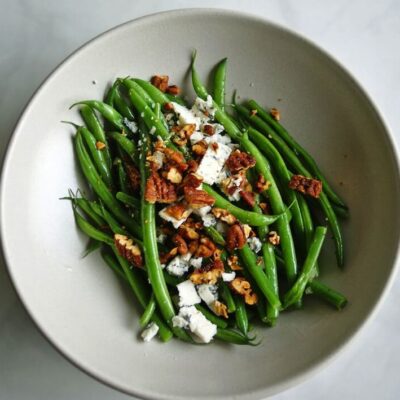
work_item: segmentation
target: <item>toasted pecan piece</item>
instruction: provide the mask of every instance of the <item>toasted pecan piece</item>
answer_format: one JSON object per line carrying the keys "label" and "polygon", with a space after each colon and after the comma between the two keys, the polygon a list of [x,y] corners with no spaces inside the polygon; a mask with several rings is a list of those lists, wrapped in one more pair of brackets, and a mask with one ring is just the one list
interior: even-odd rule
{"label": "toasted pecan piece", "polygon": [[203,140],[201,140],[193,145],[192,148],[193,153],[197,155],[198,156],[202,156],[206,153],[208,146],[208,144]]}
{"label": "toasted pecan piece", "polygon": [[177,203],[169,206],[165,209],[165,212],[172,217],[178,220],[180,220],[186,218],[189,214],[189,212],[183,203]]}
{"label": "toasted pecan piece", "polygon": [[212,125],[208,124],[204,124],[202,128],[204,133],[209,136],[213,135],[215,133],[214,128]]}
{"label": "toasted pecan piece", "polygon": [[195,224],[187,224],[186,222],[181,225],[178,229],[178,233],[184,238],[188,240],[195,240],[200,238],[200,234],[198,233],[198,229],[193,225]]}
{"label": "toasted pecan piece", "polygon": [[172,242],[177,246],[178,252],[180,255],[184,255],[188,253],[188,247],[186,243],[186,242],[181,235],[177,234],[175,234],[172,238]]}
{"label": "toasted pecan piece", "polygon": [[242,268],[239,263],[239,260],[237,255],[230,255],[227,260],[228,265],[232,271],[237,271],[242,270]]}
{"label": "toasted pecan piece", "polygon": [[151,83],[161,91],[164,92],[167,90],[168,86],[169,76],[165,75],[156,75],[151,78]]}
{"label": "toasted pecan piece", "polygon": [[200,208],[206,206],[210,206],[214,204],[215,203],[215,199],[205,191],[200,189],[196,189],[189,186],[184,186],[184,197],[186,202],[193,208]]}
{"label": "toasted pecan piece", "polygon": [[209,237],[205,236],[202,236],[199,241],[199,244],[196,250],[195,255],[197,257],[209,258],[213,255],[216,249],[216,246]]}
{"label": "toasted pecan piece", "polygon": [[215,207],[211,210],[211,211],[215,217],[226,223],[230,225],[234,224],[237,220],[235,216],[226,210],[221,208]]}
{"label": "toasted pecan piece", "polygon": [[167,87],[166,92],[170,94],[175,96],[180,94],[180,88],[176,85],[171,85]]}
{"label": "toasted pecan piece", "polygon": [[167,159],[167,163],[172,166],[176,166],[178,170],[182,172],[186,170],[188,166],[182,153],[166,147],[164,147],[162,151],[163,151]]}
{"label": "toasted pecan piece", "polygon": [[237,173],[241,171],[246,170],[254,166],[256,162],[256,160],[251,155],[246,152],[245,152],[238,150],[234,150],[230,155],[225,165],[229,169],[232,174]]}
{"label": "toasted pecan piece", "polygon": [[106,148],[106,144],[104,142],[98,141],[96,143],[96,148],[99,150],[104,150]]}
{"label": "toasted pecan piece", "polygon": [[198,163],[193,159],[191,159],[187,161],[188,167],[187,172],[190,173],[195,173],[198,168]]}
{"label": "toasted pecan piece", "polygon": [[172,103],[170,102],[166,102],[168,103],[165,103],[163,107],[165,111],[170,111],[174,110],[174,107]]}
{"label": "toasted pecan piece", "polygon": [[217,300],[216,300],[212,303],[211,307],[213,311],[216,315],[221,316],[225,318],[229,318],[227,306],[223,303]]}
{"label": "toasted pecan piece", "polygon": [[145,198],[148,202],[153,204],[157,202],[160,203],[174,203],[177,199],[177,195],[176,190],[173,184],[169,182],[165,179],[160,176],[157,171],[152,171],[152,172],[146,183],[145,194]]}
{"label": "toasted pecan piece", "polygon": [[188,173],[184,178],[182,184],[183,187],[189,187],[194,189],[198,188],[203,181],[203,178],[193,173]]}
{"label": "toasted pecan piece", "polygon": [[221,276],[224,271],[224,263],[219,259],[213,261],[209,263],[205,266],[197,269],[191,274],[189,278],[193,283],[197,285],[202,284],[216,284],[218,280]]}
{"label": "toasted pecan piece", "polygon": [[246,240],[245,233],[242,227],[238,224],[233,224],[235,225],[230,226],[227,233],[226,244],[227,242],[227,248],[231,251],[232,251],[236,249],[241,249],[246,244]]}
{"label": "toasted pecan piece", "polygon": [[257,294],[253,292],[250,283],[243,277],[237,277],[232,281],[230,282],[230,286],[237,294],[242,295],[244,299],[246,304],[251,305],[253,305],[257,303],[258,299]]}
{"label": "toasted pecan piece", "polygon": [[132,264],[136,266],[143,266],[143,259],[141,253],[140,247],[132,241],[133,240],[124,235],[118,234],[114,234],[114,242],[118,252],[120,255]]}
{"label": "toasted pecan piece", "polygon": [[301,175],[293,175],[289,183],[289,188],[300,192],[308,195],[315,198],[318,198],[322,190],[322,182],[316,179],[310,178],[305,177]]}
{"label": "toasted pecan piece", "polygon": [[239,194],[247,205],[251,208],[253,208],[255,204],[255,196],[253,192],[241,191]]}
{"label": "toasted pecan piece", "polygon": [[160,254],[160,262],[161,264],[165,264],[173,258],[178,254],[178,249],[177,247],[173,247],[169,252]]}
{"label": "toasted pecan piece", "polygon": [[270,185],[270,182],[266,180],[264,176],[260,174],[259,173],[257,181],[255,185],[255,188],[258,193],[260,193],[264,191],[269,189]]}
{"label": "toasted pecan piece", "polygon": [[182,182],[182,174],[176,167],[172,166],[166,171],[165,172],[165,178],[169,181],[175,184],[178,184]]}
{"label": "toasted pecan piece", "polygon": [[270,110],[270,114],[275,120],[279,121],[280,119],[280,113],[278,109],[276,108],[271,108]]}

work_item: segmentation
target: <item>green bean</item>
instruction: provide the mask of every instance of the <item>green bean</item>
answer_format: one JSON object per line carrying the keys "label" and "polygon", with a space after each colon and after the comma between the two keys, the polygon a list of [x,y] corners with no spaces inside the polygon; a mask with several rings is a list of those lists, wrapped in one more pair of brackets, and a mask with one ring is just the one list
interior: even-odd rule
{"label": "green bean", "polygon": [[226,72],[227,58],[222,59],[216,67],[214,78],[214,85],[213,96],[214,100],[218,105],[222,111],[224,111],[225,103],[225,94],[226,76]]}
{"label": "green bean", "polygon": [[143,328],[147,326],[151,320],[151,319],[154,314],[156,307],[156,303],[154,298],[154,294],[152,294],[148,303],[144,310],[144,311],[139,321],[141,327]]}
{"label": "green bean", "polygon": [[129,206],[133,207],[136,209],[140,209],[140,200],[137,199],[137,198],[127,194],[123,192],[117,192],[116,195],[117,200],[118,200]]}
{"label": "green bean", "polygon": [[332,207],[336,215],[340,218],[344,219],[348,219],[349,217],[349,212],[348,208],[344,208],[338,205],[334,204],[332,204]]}
{"label": "green bean", "polygon": [[172,326],[172,319],[175,314],[174,308],[170,297],[161,266],[158,251],[156,234],[155,213],[155,205],[148,202],[145,198],[145,190],[148,171],[146,165],[146,156],[148,148],[148,136],[143,132],[141,132],[142,145],[140,162],[141,184],[141,224],[143,232],[143,245],[144,253],[149,279],[151,285],[160,310],[163,316],[172,329],[175,335],[184,340],[191,341],[190,337],[183,329]]}
{"label": "green bean", "polygon": [[116,163],[117,169],[118,185],[120,190],[124,192],[128,191],[127,175],[122,162],[120,158],[119,158],[115,160],[115,165]]}
{"label": "green bean", "polygon": [[199,304],[194,305],[198,311],[199,310],[210,322],[214,324],[219,328],[223,328],[223,329],[227,328],[228,325],[226,321],[221,318],[218,317],[207,309]]}
{"label": "green bean", "polygon": [[110,106],[114,108],[114,102],[115,96],[117,89],[118,84],[118,80],[116,80],[111,86],[107,92],[107,93],[104,99],[104,102]]}
{"label": "green bean", "polygon": [[187,105],[185,101],[182,97],[174,95],[168,94],[166,94],[167,99],[168,97],[169,102],[174,102],[178,104],[186,107]]}
{"label": "green bean", "polygon": [[251,341],[255,339],[251,339],[234,330],[230,329],[226,329],[218,328],[215,337],[216,338],[222,341],[229,343],[240,345],[254,345]]}
{"label": "green bean", "polygon": [[[148,91],[143,88],[142,85],[138,84],[137,80],[131,79],[124,79],[122,81],[124,85],[128,90],[129,91],[133,91],[138,94],[139,97],[153,110],[155,109],[155,105],[157,101],[152,98],[148,92]],[[152,86],[150,83],[148,84]]]}
{"label": "green bean", "polygon": [[308,288],[310,289],[311,293],[322,299],[328,303],[335,307],[339,310],[343,309],[346,305],[348,301],[345,296],[333,289],[329,287],[321,282],[315,279],[308,283]]}
{"label": "green bean", "polygon": [[90,201],[84,198],[72,197],[71,196],[71,200],[77,205],[77,207],[83,210],[85,214],[87,214],[94,223],[99,227],[103,226],[105,223],[104,219],[95,212],[91,206]]}
{"label": "green bean", "polygon": [[115,243],[114,242],[113,238],[109,235],[99,230],[94,227],[81,216],[74,208],[73,210],[75,219],[78,226],[81,231],[91,238],[95,240],[100,241],[104,243],[109,245],[113,245]]}
{"label": "green bean", "polygon": [[142,234],[140,229],[137,225],[121,207],[117,200],[115,199],[98,174],[95,169],[84,146],[81,135],[80,130],[78,130],[75,137],[75,148],[80,165],[86,178],[99,197],[120,222],[127,226],[129,229],[136,237],[141,238]]}
{"label": "green bean", "polygon": [[81,101],[73,104],[70,108],[71,108],[77,105],[86,105],[96,110],[108,121],[120,130],[124,130],[123,118],[121,114],[109,105],[103,102],[95,100],[84,100],[86,101]]}
{"label": "green bean", "polygon": [[306,150],[297,142],[293,138],[284,127],[269,114],[254,100],[250,100],[248,104],[251,109],[257,110],[257,114],[272,127],[283,140],[297,153],[301,156],[306,166],[318,179],[322,181],[324,190],[330,200],[341,207],[347,208],[344,203],[331,187],[320,170],[316,162]]}
{"label": "green bean", "polygon": [[245,210],[238,207],[234,205],[227,200],[222,196],[215,191],[207,184],[203,183],[202,186],[203,190],[205,191],[215,199],[214,207],[223,208],[235,216],[240,222],[254,226],[270,225],[278,220],[285,215],[285,211],[280,215],[261,215],[254,212]]}
{"label": "green bean", "polygon": [[225,303],[227,307],[228,313],[232,313],[236,311],[236,307],[234,299],[232,294],[226,282],[222,281],[221,281],[219,286],[221,294],[221,296]]}
{"label": "green bean", "polygon": [[105,262],[116,275],[120,278],[126,283],[129,284],[129,282],[125,274],[122,269],[112,255],[103,251],[101,254],[102,257]]}
{"label": "green bean", "polygon": [[132,80],[137,84],[144,90],[154,103],[158,103],[162,106],[163,106],[167,103],[171,101],[170,100],[166,94],[161,91],[156,87],[149,82],[141,79],[136,79],[136,78]]}
{"label": "green bean", "polygon": [[246,243],[238,252],[244,266],[256,283],[259,289],[270,304],[275,308],[280,309],[281,303],[277,294],[276,294],[273,286],[262,269],[257,263],[257,257]]}
{"label": "green bean", "polygon": [[264,176],[266,180],[270,182],[270,187],[268,191],[272,209],[274,213],[282,213],[280,218],[277,222],[277,227],[281,241],[281,246],[283,250],[283,255],[285,262],[286,274],[290,283],[295,279],[297,272],[297,261],[294,243],[288,218],[286,213],[284,213],[285,207],[272,173],[268,161],[262,155],[256,146],[248,139],[247,135],[244,135],[241,141],[241,146],[256,159],[256,163],[255,167],[258,172]]}
{"label": "green bean", "polygon": [[[297,156],[269,125],[256,115],[251,115],[249,111],[244,114],[238,107],[238,112],[262,131],[266,136],[262,135],[257,131],[249,132],[253,141],[259,146],[261,142],[266,142],[271,138],[279,149],[284,155],[287,160],[298,173],[310,178],[312,177],[308,170],[301,163]],[[329,200],[323,190],[318,199],[322,209],[328,220],[335,242],[337,262],[339,266],[343,266],[344,260],[343,240],[339,224],[337,218],[329,201]]]}
{"label": "green bean", "polygon": [[113,183],[112,179],[111,172],[104,156],[103,150],[99,150],[97,147],[96,139],[86,127],[81,127],[80,131],[88,149],[91,155],[97,170],[102,178],[104,182],[108,187],[112,188]]}
{"label": "green bean", "polygon": [[122,227],[120,227],[118,223],[111,214],[107,211],[103,205],[100,205],[102,211],[102,215],[105,220],[114,234],[119,234],[128,236],[132,236]]}
{"label": "green bean", "polygon": [[125,118],[131,121],[135,121],[135,116],[132,111],[129,104],[127,104],[127,102],[123,97],[119,90],[118,89],[119,85],[119,81],[117,87],[114,97],[114,103],[113,103],[116,110]]}
{"label": "green bean", "polygon": [[315,274],[315,264],[317,260],[321,250],[323,242],[325,238],[327,228],[322,226],[318,226],[315,230],[314,237],[307,256],[305,261],[301,272],[296,281],[289,291],[285,294],[284,299],[284,307],[286,308],[302,299],[302,297],[308,282],[314,278],[313,274]]}
{"label": "green bean", "polygon": [[131,159],[136,165],[138,162],[138,153],[135,142],[127,137],[123,134],[116,132],[109,132],[107,135],[117,142],[118,144]]}
{"label": "green bean", "polygon": [[83,251],[82,258],[84,258],[88,256],[88,255],[102,247],[102,242],[89,238],[89,240],[84,252]]}
{"label": "green bean", "polygon": [[245,335],[247,335],[248,331],[248,327],[249,323],[247,314],[246,307],[243,297],[239,296],[235,296],[235,303],[236,309],[235,314],[235,318],[238,329]]}
{"label": "green bean", "polygon": [[[129,284],[132,290],[142,307],[145,308],[149,301],[149,296],[145,292],[145,282],[141,279],[137,273],[139,271],[132,270],[128,262],[118,254],[118,252],[113,246],[113,251],[127,278]],[[163,320],[159,317],[157,313],[154,313],[151,319],[158,325],[159,329],[159,335],[162,341],[166,342],[172,338],[172,334],[170,329],[165,324]]]}
{"label": "green bean", "polygon": [[86,125],[89,130],[93,135],[97,141],[104,143],[106,146],[103,150],[104,159],[109,169],[111,170],[111,158],[107,141],[105,133],[103,128],[93,109],[89,106],[83,105],[79,110],[84,121]]}
{"label": "green bean", "polygon": [[220,232],[219,232],[213,227],[212,226],[208,227],[204,226],[204,230],[209,237],[214,241],[214,243],[218,244],[222,246],[225,246],[226,243],[224,238],[223,237]]}

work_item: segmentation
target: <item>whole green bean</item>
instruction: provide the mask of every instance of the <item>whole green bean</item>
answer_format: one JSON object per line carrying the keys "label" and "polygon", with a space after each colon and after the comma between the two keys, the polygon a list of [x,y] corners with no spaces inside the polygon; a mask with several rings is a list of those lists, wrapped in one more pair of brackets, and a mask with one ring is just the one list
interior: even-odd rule
{"label": "whole green bean", "polygon": [[234,330],[230,329],[226,329],[218,328],[215,337],[216,338],[222,341],[229,343],[240,345],[256,345],[252,343],[252,339]]}
{"label": "whole green bean", "polygon": [[268,113],[254,100],[250,100],[248,104],[251,109],[257,110],[257,114],[272,127],[283,140],[297,153],[301,156],[306,166],[318,179],[322,181],[324,190],[330,200],[338,205],[342,207],[347,208],[343,201],[340,198],[334,191],[325,178],[315,161],[307,151],[297,142],[294,139],[284,127]]}
{"label": "whole green bean", "polygon": [[136,78],[132,80],[137,84],[144,90],[154,103],[158,103],[162,106],[163,106],[167,103],[171,101],[170,100],[166,94],[161,91],[156,87],[149,82],[144,80]]}
{"label": "whole green bean", "polygon": [[235,315],[236,324],[239,330],[245,335],[247,335],[249,326],[249,323],[247,314],[246,307],[243,297],[239,296],[235,296],[235,304],[236,308]]}
{"label": "whole green bean", "polygon": [[339,310],[343,309],[346,305],[348,301],[346,297],[342,294],[324,284],[315,279],[308,283],[308,287],[313,295],[315,295],[333,306]]}
{"label": "whole green bean", "polygon": [[234,205],[227,200],[222,196],[215,191],[207,184],[203,183],[202,186],[203,190],[205,191],[215,199],[214,207],[216,207],[225,209],[233,215],[240,221],[245,224],[256,226],[269,225],[275,222],[281,218],[285,215],[285,209],[282,214],[278,215],[261,215],[254,212],[245,210],[238,207]]}
{"label": "whole green bean", "polygon": [[219,328],[223,328],[223,329],[227,328],[228,325],[226,321],[221,318],[218,317],[200,304],[196,304],[195,306],[197,310],[199,310],[210,322],[214,324]]}
{"label": "whole green bean", "polygon": [[81,101],[73,104],[70,108],[71,108],[77,105],[86,105],[98,111],[103,117],[117,128],[122,131],[125,127],[123,123],[123,116],[111,106],[103,102],[95,100],[84,100],[86,101]]}
{"label": "whole green bean", "polygon": [[139,321],[141,327],[143,328],[147,326],[151,320],[152,316],[153,316],[156,309],[156,303],[154,298],[154,294],[152,294],[148,303],[144,310],[144,311]]}
{"label": "whole green bean", "polygon": [[322,226],[318,226],[315,230],[314,237],[307,256],[305,261],[301,272],[296,281],[289,291],[285,294],[284,299],[284,307],[286,308],[301,300],[307,285],[309,281],[314,278],[313,274],[315,274],[315,264],[317,260],[321,250],[326,234],[327,228]]}
{"label": "whole green bean", "polygon": [[218,105],[222,111],[224,111],[225,103],[225,92],[226,78],[226,74],[227,58],[222,59],[216,67],[214,78],[213,96],[214,100]]}
{"label": "whole green bean", "polygon": [[142,234],[140,229],[127,213],[125,212],[101,179],[91,161],[83,143],[80,131],[78,130],[75,136],[75,148],[77,156],[83,172],[86,178],[96,193],[99,197],[120,222],[124,224],[136,237],[141,238]]}

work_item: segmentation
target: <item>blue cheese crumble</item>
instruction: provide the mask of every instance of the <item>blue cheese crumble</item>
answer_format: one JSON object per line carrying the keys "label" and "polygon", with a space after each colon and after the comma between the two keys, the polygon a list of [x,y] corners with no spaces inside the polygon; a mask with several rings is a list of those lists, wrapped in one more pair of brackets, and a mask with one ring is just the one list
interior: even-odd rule
{"label": "blue cheese crumble", "polygon": [[179,255],[173,258],[169,263],[166,268],[169,274],[172,275],[180,277],[184,275],[184,273],[188,271],[189,269],[189,261],[191,257],[191,253],[188,253],[184,255]]}
{"label": "blue cheese crumble", "polygon": [[142,331],[141,335],[142,339],[146,342],[149,342],[155,337],[159,330],[159,326],[156,323],[152,322]]}
{"label": "blue cheese crumble", "polygon": [[192,306],[201,302],[201,300],[197,293],[195,285],[189,280],[187,280],[177,285],[178,292],[179,296],[179,304],[178,302],[179,307],[185,307]]}
{"label": "blue cheese crumble", "polygon": [[252,238],[248,238],[247,241],[248,244],[251,249],[252,250],[256,253],[260,252],[262,245],[261,241],[256,237],[250,237]]}

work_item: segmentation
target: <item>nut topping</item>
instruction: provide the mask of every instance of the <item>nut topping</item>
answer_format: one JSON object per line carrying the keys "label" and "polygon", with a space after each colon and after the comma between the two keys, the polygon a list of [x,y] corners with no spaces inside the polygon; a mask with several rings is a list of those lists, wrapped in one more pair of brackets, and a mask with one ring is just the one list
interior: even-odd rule
{"label": "nut topping", "polygon": [[167,90],[168,86],[169,76],[165,75],[156,75],[151,78],[151,83],[161,91],[164,92]]}
{"label": "nut topping", "polygon": [[133,240],[124,235],[118,234],[114,234],[114,242],[119,254],[128,261],[132,264],[136,266],[143,266],[143,261],[140,248],[137,244],[134,244]]}
{"label": "nut topping", "polygon": [[231,226],[230,226],[227,233],[227,238],[226,240],[227,244],[227,248],[231,251],[235,250],[236,249],[241,249],[246,243],[246,239],[245,234],[242,228],[239,224],[235,224]]}
{"label": "nut topping", "polygon": [[253,292],[250,283],[243,277],[237,277],[230,283],[230,287],[238,294],[242,295],[244,297],[245,303],[249,305],[253,305],[257,303],[258,299],[257,294]]}
{"label": "nut topping", "polygon": [[256,160],[249,154],[245,152],[238,150],[234,150],[230,155],[227,161],[226,160],[226,165],[230,172],[234,174],[244,170],[246,170],[252,167],[254,167]]}
{"label": "nut topping", "polygon": [[318,180],[312,178],[308,178],[301,175],[293,175],[289,183],[289,188],[300,192],[308,195],[315,198],[318,198],[322,190],[322,182]]}

